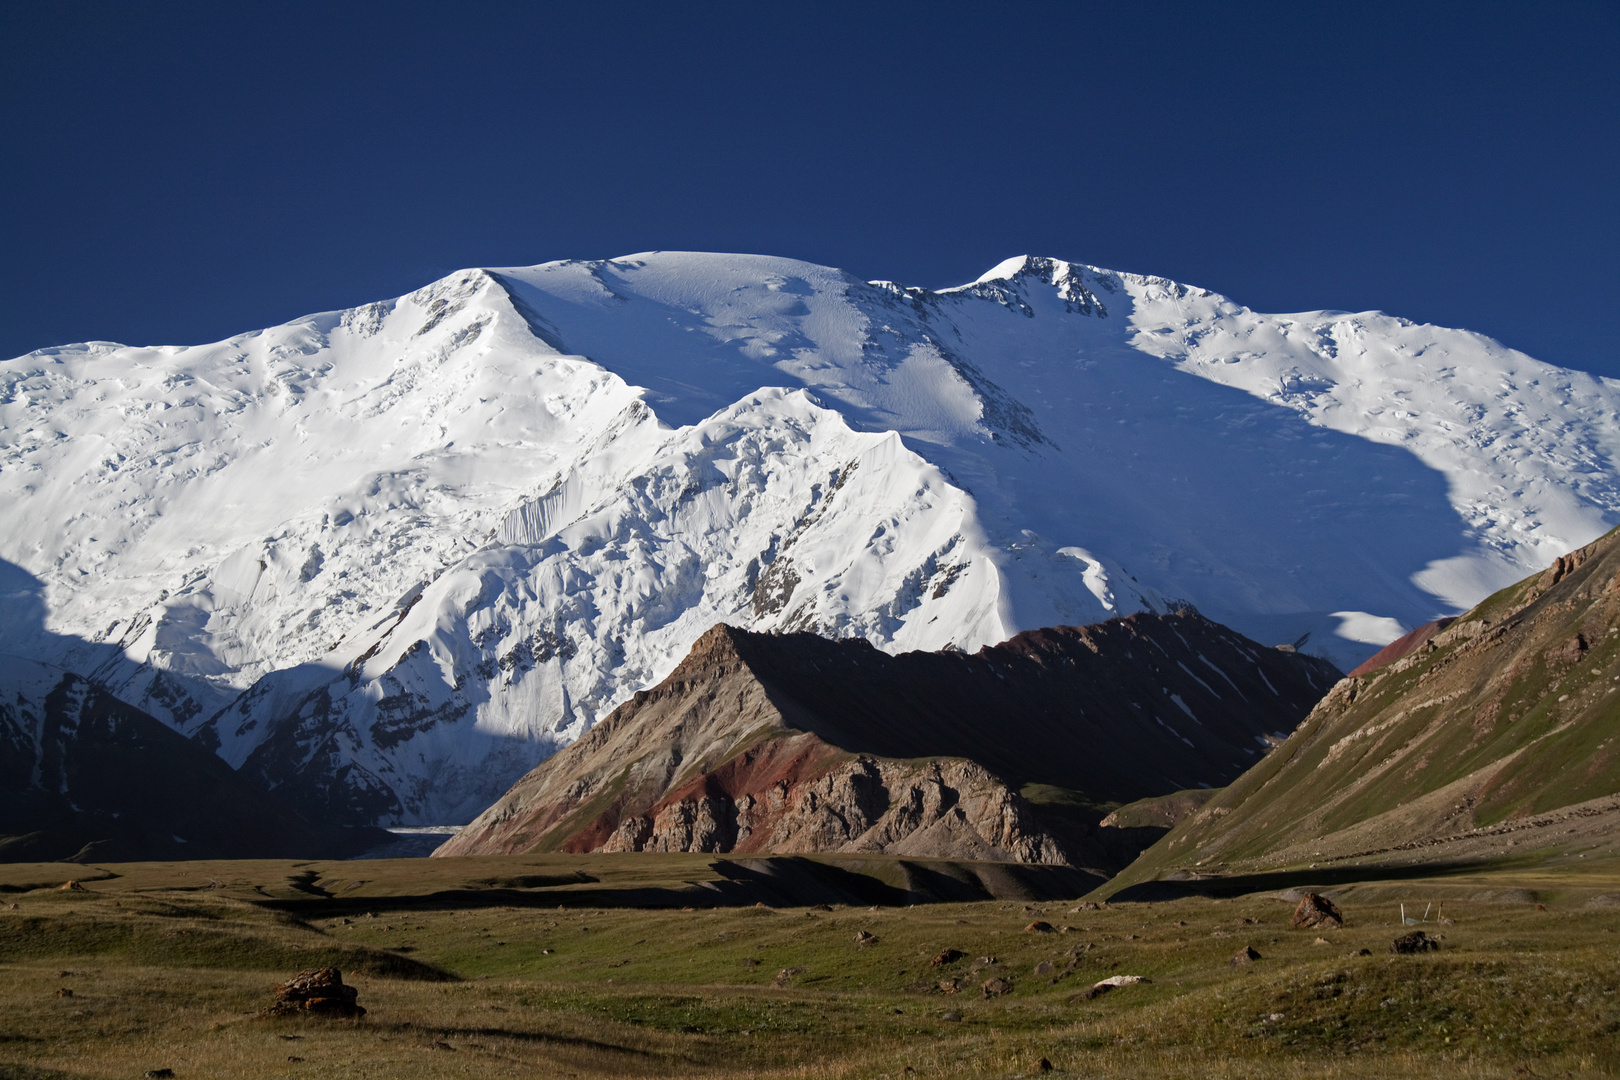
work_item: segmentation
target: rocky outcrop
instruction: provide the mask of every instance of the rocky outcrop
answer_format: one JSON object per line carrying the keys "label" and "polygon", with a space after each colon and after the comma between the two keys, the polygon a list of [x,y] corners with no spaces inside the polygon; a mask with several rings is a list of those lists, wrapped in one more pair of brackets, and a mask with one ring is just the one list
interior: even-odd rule
{"label": "rocky outcrop", "polygon": [[1231,778],[1293,724],[1338,676],[1324,661],[1258,645],[1188,611],[1169,616],[1135,616],[1085,628],[1057,628],[1027,633],[971,656],[952,652],[885,655],[862,640],[831,641],[807,634],[762,635],[720,625],[703,634],[686,659],[658,686],[638,693],[593,730],[519,781],[505,796],[436,853],[446,855],[533,851],[874,852],[921,857],[1111,866],[1095,827],[1107,804]]}
{"label": "rocky outcrop", "polygon": [[[678,851],[879,852],[909,856],[1047,863],[1064,862],[1063,850],[1039,823],[1027,802],[973,762],[948,759],[917,763],[862,756],[793,786],[780,779],[762,790],[727,790],[722,778],[705,778],[695,790],[673,794],[646,812],[626,819],[601,847],[602,851]],[[744,754],[738,774],[745,774],[749,763]]]}
{"label": "rocky outcrop", "polygon": [[341,970],[334,968],[304,970],[287,982],[275,988],[275,1003],[263,1013],[268,1016],[286,1016],[309,1015],[353,1019],[363,1017],[368,1011],[357,1003],[358,992],[356,988],[343,983]]}

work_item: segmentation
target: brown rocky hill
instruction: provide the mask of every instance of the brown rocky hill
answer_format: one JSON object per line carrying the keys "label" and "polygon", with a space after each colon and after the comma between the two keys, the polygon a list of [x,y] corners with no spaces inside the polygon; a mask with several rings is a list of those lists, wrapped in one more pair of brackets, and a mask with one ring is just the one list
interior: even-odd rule
{"label": "brown rocky hill", "polygon": [[385,830],[324,825],[237,772],[211,752],[71,671],[10,656],[0,656],[0,861],[124,861],[213,858],[324,858],[355,854],[392,838]]}
{"label": "brown rocky hill", "polygon": [[1498,593],[1441,629],[1430,628],[1404,657],[1339,683],[1283,745],[1173,830],[1109,885],[1112,890],[1149,883],[1303,868],[1325,876],[1362,866],[1407,863],[1491,864],[1507,858],[1575,858],[1620,855],[1620,583],[1619,529],[1560,559],[1549,569]]}
{"label": "brown rocky hill", "polygon": [[1136,854],[1110,853],[1094,827],[1108,808],[1139,798],[1230,781],[1289,731],[1340,675],[1327,662],[1283,648],[1263,647],[1188,610],[1165,616],[1137,615],[1082,628],[1066,627],[1027,632],[970,656],[959,652],[884,654],[860,638],[833,642],[810,634],[762,635],[720,625],[707,632],[663,683],[628,700],[580,740],[534,769],[436,855],[541,851],[872,852],[927,857],[1075,864],[1112,869]]}

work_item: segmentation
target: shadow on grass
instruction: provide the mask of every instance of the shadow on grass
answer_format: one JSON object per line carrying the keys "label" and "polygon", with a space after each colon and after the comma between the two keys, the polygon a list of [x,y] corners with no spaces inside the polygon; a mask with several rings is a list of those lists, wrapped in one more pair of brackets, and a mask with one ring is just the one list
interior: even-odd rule
{"label": "shadow on grass", "polygon": [[1009,899],[1032,901],[1077,898],[1103,883],[1099,876],[1073,867],[1002,863],[884,861],[877,873],[798,856],[718,860],[710,867],[719,880],[689,882],[679,887],[579,888],[601,882],[586,873],[487,879],[487,888],[457,888],[416,895],[346,897],[321,890],[310,881],[300,889],[309,896],[257,901],[258,906],[311,920],[369,913],[457,910],[504,907],[523,908],[589,907],[650,908],[842,905],[899,907],[919,904]]}
{"label": "shadow on grass", "polygon": [[1258,874],[1161,879],[1128,886],[1107,897],[1108,902],[1159,902],[1191,897],[1228,898],[1248,894],[1297,888],[1326,888],[1371,882],[1390,882],[1468,874],[1503,868],[1499,862],[1487,860],[1469,860],[1400,865],[1366,865],[1282,871]]}
{"label": "shadow on grass", "polygon": [[406,1022],[395,1024],[382,1025],[367,1023],[368,1027],[400,1035],[411,1035],[435,1039],[462,1038],[498,1038],[539,1045],[550,1045],[601,1052],[616,1053],[642,1058],[650,1058],[658,1056],[652,1052],[596,1039],[498,1027],[470,1027],[447,1025],[425,1025]]}
{"label": "shadow on grass", "polygon": [[21,1064],[0,1062],[0,1080],[76,1080],[78,1075],[51,1069],[47,1069]]}

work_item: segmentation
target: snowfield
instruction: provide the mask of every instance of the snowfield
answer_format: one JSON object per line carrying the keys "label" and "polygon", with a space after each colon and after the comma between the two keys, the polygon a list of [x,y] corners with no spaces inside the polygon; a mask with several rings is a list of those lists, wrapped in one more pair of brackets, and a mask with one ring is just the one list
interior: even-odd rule
{"label": "snowfield", "polygon": [[207,346],[140,348],[90,342],[0,362],[1,651],[78,670],[256,774],[343,819],[408,825],[468,821],[526,770],[671,668],[713,623],[863,636],[884,650],[979,648],[1025,629],[1187,604],[1264,642],[1297,642],[1347,668],[1415,624],[1461,610],[1620,522],[1620,384],[1543,364],[1481,336],[1369,313],[1258,314],[1206,290],[1049,259],[1013,258],[965,287],[932,293],[777,257],[655,252],[614,260],[460,272],[401,299],[307,318]]}

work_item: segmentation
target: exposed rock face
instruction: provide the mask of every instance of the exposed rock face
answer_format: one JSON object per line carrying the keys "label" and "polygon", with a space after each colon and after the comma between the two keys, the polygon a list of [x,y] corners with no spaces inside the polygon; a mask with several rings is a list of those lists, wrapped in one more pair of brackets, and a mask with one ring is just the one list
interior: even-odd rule
{"label": "exposed rock face", "polygon": [[641,814],[624,819],[599,851],[881,851],[893,854],[1048,863],[1064,861],[1058,845],[1037,823],[1026,802],[973,762],[945,759],[922,764],[863,756],[791,787],[780,780],[760,792],[728,789],[727,780],[747,780],[750,753],[744,752],[739,769],[695,782],[696,790],[678,792]]}
{"label": "exposed rock face", "polygon": [[1610,847],[1620,832],[1620,541],[1619,530],[1562,557],[1546,570],[1500,592],[1410,649],[1404,657],[1339,683],[1277,751],[1219,794],[1152,848],[1115,885],[1129,887],[1204,867],[1235,875],[1294,866],[1330,866],[1340,859],[1393,864],[1496,859],[1512,853]]}
{"label": "exposed rock face", "polygon": [[807,634],[759,635],[722,625],[709,630],[665,682],[638,694],[573,745],[537,768],[436,854],[449,855],[531,851],[875,852],[924,857],[1109,865],[1108,855],[1088,839],[1100,814],[1030,803],[1019,787],[1045,784],[1094,801],[1113,801],[1230,778],[1264,747],[1267,733],[1288,730],[1337,675],[1323,660],[1258,646],[1190,612],[1031,632],[971,656],[955,653],[883,654],[861,640],[834,642]]}

